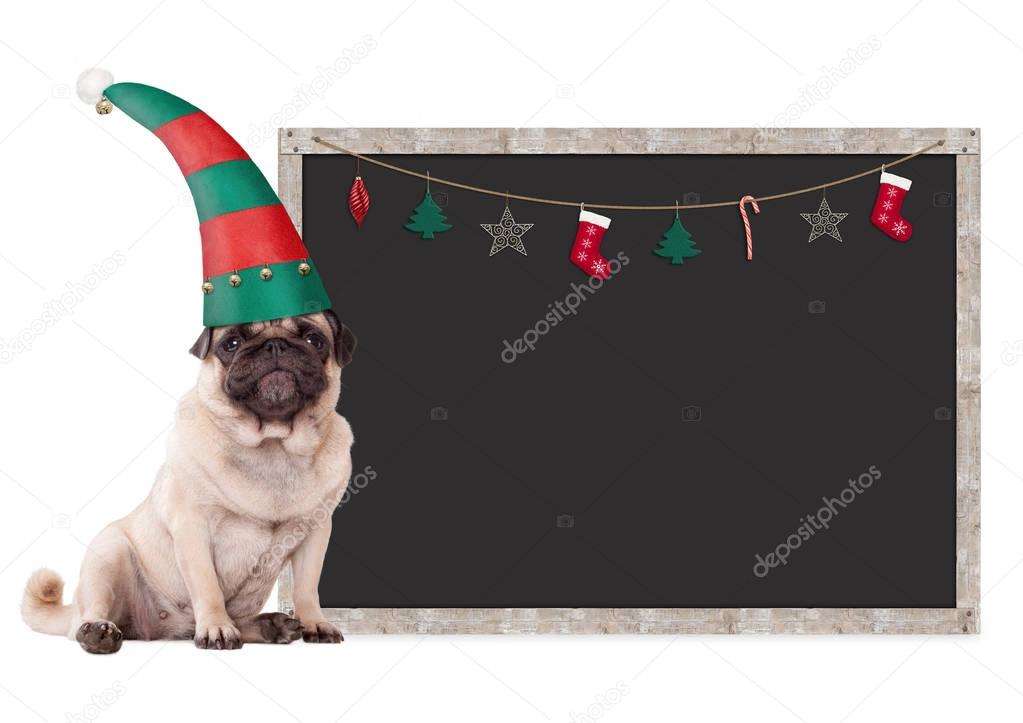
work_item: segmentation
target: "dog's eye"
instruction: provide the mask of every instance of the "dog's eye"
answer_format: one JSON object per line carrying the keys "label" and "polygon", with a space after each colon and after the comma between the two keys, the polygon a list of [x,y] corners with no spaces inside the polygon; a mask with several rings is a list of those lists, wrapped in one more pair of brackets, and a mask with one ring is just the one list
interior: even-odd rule
{"label": "dog's eye", "polygon": [[236,351],[241,344],[241,339],[235,335],[227,338],[221,343],[221,347],[225,352],[232,353]]}
{"label": "dog's eye", "polygon": [[309,333],[304,338],[304,340],[318,350],[322,349],[326,343],[324,339],[319,333]]}

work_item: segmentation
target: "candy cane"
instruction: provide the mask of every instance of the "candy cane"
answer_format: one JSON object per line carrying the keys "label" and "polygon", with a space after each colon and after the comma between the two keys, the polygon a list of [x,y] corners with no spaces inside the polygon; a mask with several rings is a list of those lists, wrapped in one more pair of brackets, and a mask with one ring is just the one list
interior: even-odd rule
{"label": "candy cane", "polygon": [[755,198],[751,195],[747,195],[742,197],[739,203],[739,209],[741,214],[745,229],[747,253],[747,260],[752,260],[752,238],[751,229],[745,206],[746,202],[751,202],[755,213],[759,214],[760,210]]}

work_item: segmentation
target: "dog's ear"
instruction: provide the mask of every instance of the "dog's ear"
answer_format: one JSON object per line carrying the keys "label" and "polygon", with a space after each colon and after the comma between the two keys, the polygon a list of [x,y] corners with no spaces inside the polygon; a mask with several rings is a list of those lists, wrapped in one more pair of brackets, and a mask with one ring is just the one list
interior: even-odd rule
{"label": "dog's ear", "polygon": [[342,366],[348,365],[351,361],[357,344],[357,340],[353,332],[347,327],[342,324],[340,341],[335,343],[335,351]]}
{"label": "dog's ear", "polygon": [[334,347],[335,355],[339,364],[343,366],[347,365],[351,361],[357,342],[355,335],[341,322],[333,310],[327,309],[323,313],[331,328],[334,339]]}
{"label": "dog's ear", "polygon": [[203,331],[189,350],[191,354],[202,360],[206,358],[211,348],[213,336],[213,329],[210,327],[205,327]]}

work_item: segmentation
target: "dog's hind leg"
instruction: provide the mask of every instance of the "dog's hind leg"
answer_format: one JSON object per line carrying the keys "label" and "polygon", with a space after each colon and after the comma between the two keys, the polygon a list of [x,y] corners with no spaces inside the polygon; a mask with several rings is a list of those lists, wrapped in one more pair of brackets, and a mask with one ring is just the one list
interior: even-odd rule
{"label": "dog's hind leg", "polygon": [[243,642],[250,643],[288,644],[302,637],[302,625],[297,619],[290,617],[283,613],[264,613],[236,619],[235,623],[239,630]]}
{"label": "dog's hind leg", "polygon": [[118,652],[124,636],[117,623],[124,623],[127,602],[126,587],[134,577],[131,545],[120,528],[111,526],[104,529],[88,547],[82,565],[79,586],[75,594],[75,615],[72,629],[76,639],[84,650],[91,653],[104,654]]}

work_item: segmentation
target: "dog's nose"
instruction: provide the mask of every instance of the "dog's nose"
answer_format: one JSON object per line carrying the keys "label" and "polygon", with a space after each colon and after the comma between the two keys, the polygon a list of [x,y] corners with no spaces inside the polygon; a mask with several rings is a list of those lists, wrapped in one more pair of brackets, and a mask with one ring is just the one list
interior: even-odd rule
{"label": "dog's nose", "polygon": [[275,357],[280,353],[284,352],[288,347],[287,342],[283,339],[275,337],[267,340],[263,345],[263,349]]}

